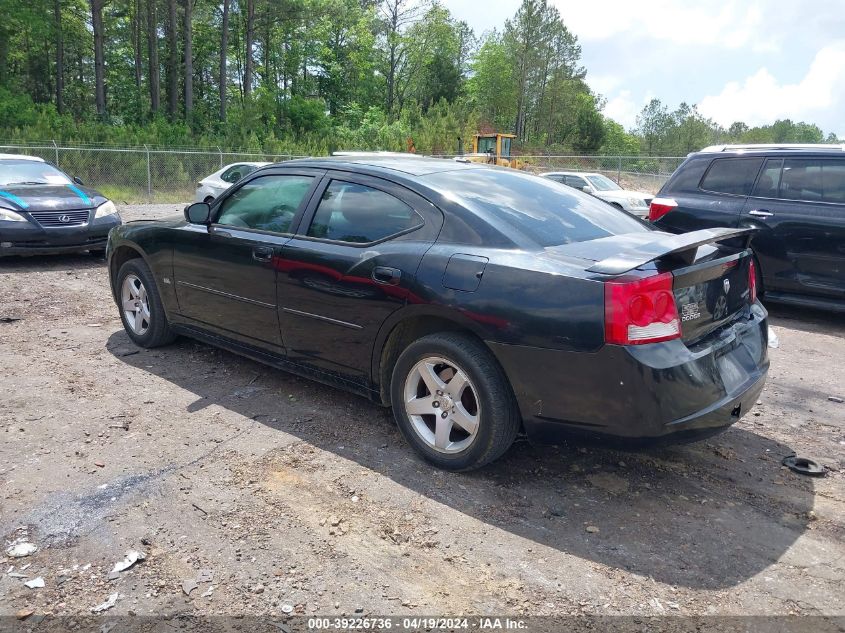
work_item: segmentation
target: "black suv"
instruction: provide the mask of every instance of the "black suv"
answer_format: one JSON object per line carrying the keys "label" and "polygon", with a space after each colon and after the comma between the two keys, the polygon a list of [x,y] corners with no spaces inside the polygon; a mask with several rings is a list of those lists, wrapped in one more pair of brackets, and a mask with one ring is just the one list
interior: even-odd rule
{"label": "black suv", "polygon": [[757,262],[758,286],[770,300],[845,311],[845,145],[727,145],[710,147],[689,155],[662,188],[650,205],[649,219],[660,229],[675,233],[714,227],[753,227],[758,229],[751,242]]}

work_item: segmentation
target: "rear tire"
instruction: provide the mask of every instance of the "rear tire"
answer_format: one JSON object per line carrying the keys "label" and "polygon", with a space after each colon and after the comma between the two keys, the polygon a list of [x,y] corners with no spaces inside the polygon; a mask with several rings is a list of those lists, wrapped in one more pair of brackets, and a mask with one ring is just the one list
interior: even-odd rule
{"label": "rear tire", "polygon": [[147,264],[140,257],[125,262],[119,270],[116,282],[116,291],[121,319],[127,334],[136,345],[146,348],[150,348],[169,344],[176,338],[170,328],[159,293],[155,279]]}
{"label": "rear tire", "polygon": [[424,336],[410,344],[399,357],[394,367],[391,382],[391,401],[395,419],[406,440],[425,459],[443,470],[466,471],[482,467],[504,454],[513,442],[520,427],[519,410],[507,377],[491,352],[479,341],[468,335],[448,332]]}

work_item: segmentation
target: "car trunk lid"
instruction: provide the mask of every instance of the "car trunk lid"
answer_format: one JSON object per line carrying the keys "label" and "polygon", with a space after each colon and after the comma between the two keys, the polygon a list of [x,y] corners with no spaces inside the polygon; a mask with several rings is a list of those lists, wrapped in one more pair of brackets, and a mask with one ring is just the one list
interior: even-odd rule
{"label": "car trunk lid", "polygon": [[570,244],[546,250],[551,257],[575,257],[596,263],[586,267],[586,272],[599,274],[606,283],[619,283],[629,279],[643,278],[643,273],[651,272],[655,274],[671,273],[673,294],[681,327],[681,336],[684,341],[693,341],[701,338],[731,319],[752,302],[750,281],[752,258],[744,246],[754,230],[748,229],[724,229],[720,228],[675,235],[659,232],[648,232],[614,236],[591,241]]}

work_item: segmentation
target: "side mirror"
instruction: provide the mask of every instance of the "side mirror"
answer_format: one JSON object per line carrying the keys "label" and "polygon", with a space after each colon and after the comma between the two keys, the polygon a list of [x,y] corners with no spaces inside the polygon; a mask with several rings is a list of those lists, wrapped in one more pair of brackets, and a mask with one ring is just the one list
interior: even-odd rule
{"label": "side mirror", "polygon": [[75,184],[82,186],[84,185],[84,183],[81,178],[77,177],[79,176],[74,176],[72,179]]}
{"label": "side mirror", "polygon": [[205,202],[196,202],[185,207],[184,212],[185,217],[188,222],[194,224],[204,224],[206,225],[210,223],[211,209],[209,204]]}
{"label": "side mirror", "polygon": [[589,194],[592,193],[592,190],[590,186],[586,185],[580,188],[584,192]]}

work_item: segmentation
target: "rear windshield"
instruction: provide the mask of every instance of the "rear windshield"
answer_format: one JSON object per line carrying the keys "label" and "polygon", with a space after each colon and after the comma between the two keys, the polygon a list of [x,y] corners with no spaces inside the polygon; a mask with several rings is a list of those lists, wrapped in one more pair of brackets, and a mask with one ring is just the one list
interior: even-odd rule
{"label": "rear windshield", "polygon": [[424,177],[425,181],[452,199],[457,199],[471,209],[487,217],[494,223],[521,233],[541,246],[547,247],[591,240],[614,235],[648,231],[647,226],[621,210],[591,196],[550,180],[512,170],[498,169],[475,169],[433,173]]}

